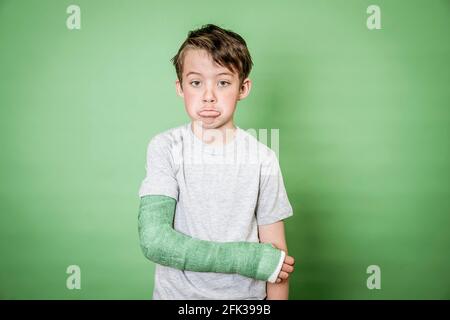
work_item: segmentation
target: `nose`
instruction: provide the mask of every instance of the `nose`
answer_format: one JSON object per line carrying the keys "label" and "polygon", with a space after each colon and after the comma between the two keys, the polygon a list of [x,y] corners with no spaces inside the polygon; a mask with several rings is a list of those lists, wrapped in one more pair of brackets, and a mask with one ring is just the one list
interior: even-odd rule
{"label": "nose", "polygon": [[212,103],[216,102],[216,98],[214,90],[212,85],[208,85],[204,87],[207,88],[204,90],[203,97],[203,102],[208,103]]}

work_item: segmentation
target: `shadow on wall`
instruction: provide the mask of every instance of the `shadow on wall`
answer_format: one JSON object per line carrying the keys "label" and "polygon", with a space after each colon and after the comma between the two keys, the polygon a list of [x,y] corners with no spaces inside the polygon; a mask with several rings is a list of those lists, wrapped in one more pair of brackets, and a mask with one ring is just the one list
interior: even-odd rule
{"label": "shadow on wall", "polygon": [[[318,187],[316,176],[320,171],[320,165],[313,160],[319,158],[320,147],[315,144],[313,128],[308,117],[313,97],[309,89],[308,78],[313,71],[309,69],[307,61],[302,57],[281,53],[277,53],[270,56],[265,56],[260,62],[261,66],[273,66],[265,68],[271,72],[259,74],[254,85],[255,90],[254,94],[258,110],[256,119],[252,120],[252,126],[259,128],[279,128],[279,160],[288,196],[294,211],[294,216],[285,221],[286,234],[288,245],[289,254],[296,259],[296,268],[290,279],[290,299],[326,299],[338,296],[341,285],[340,281],[339,268],[331,263],[333,254],[336,250],[334,243],[327,235],[325,222],[326,208],[320,205],[327,201],[327,207],[332,207],[331,199],[323,198]],[[279,61],[274,67],[272,61]]]}

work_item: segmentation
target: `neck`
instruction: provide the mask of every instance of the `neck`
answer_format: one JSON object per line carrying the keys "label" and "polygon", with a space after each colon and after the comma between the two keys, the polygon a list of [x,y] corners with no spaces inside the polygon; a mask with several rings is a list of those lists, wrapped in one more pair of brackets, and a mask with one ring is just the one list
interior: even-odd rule
{"label": "neck", "polygon": [[232,118],[230,121],[223,125],[219,127],[215,128],[206,128],[196,121],[192,121],[191,126],[192,130],[197,137],[205,143],[212,146],[218,146],[230,143],[234,139],[236,131],[236,128],[234,124]]}

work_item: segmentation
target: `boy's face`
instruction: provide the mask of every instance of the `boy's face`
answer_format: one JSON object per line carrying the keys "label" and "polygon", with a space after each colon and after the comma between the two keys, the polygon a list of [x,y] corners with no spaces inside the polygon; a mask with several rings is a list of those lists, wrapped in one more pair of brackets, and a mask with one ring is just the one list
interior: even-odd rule
{"label": "boy's face", "polygon": [[251,81],[247,77],[241,85],[238,74],[216,64],[205,50],[200,50],[190,49],[185,53],[182,76],[182,86],[179,80],[176,80],[177,93],[184,99],[185,107],[188,114],[192,121],[200,121],[204,129],[230,129],[234,128],[233,121],[233,117],[237,101],[243,99],[249,94],[251,86]]}

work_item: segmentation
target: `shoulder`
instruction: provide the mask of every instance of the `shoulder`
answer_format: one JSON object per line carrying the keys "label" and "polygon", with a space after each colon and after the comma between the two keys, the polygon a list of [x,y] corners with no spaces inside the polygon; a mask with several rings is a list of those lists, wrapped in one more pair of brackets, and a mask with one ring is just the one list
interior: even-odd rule
{"label": "shoulder", "polygon": [[177,127],[171,128],[157,134],[152,137],[149,142],[149,148],[153,148],[163,150],[168,150],[172,149],[176,146],[182,141],[184,133],[186,129],[186,123]]}
{"label": "shoulder", "polygon": [[251,157],[256,157],[259,163],[263,165],[268,165],[279,162],[277,156],[274,150],[273,150],[265,144],[257,139],[252,133],[250,133],[243,129],[240,129],[242,140]]}

